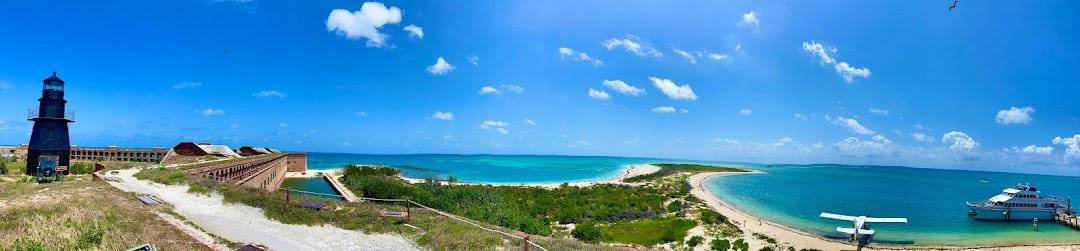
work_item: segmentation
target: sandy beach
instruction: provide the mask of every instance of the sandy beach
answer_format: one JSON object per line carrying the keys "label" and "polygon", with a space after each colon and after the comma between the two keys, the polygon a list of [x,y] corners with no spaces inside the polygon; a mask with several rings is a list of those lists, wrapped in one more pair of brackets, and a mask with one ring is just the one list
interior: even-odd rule
{"label": "sandy beach", "polygon": [[[507,186],[535,186],[547,188],[553,188],[558,187],[565,183],[571,186],[583,187],[601,184],[614,184],[641,185],[638,183],[628,183],[621,181],[625,178],[652,173],[660,170],[660,167],[650,164],[634,164],[626,166],[622,173],[614,177],[598,180],[585,181],[567,182],[528,183],[511,184],[505,183],[493,183],[471,182],[457,182],[457,184],[473,184],[484,185]],[[424,179],[413,178],[405,177],[400,175],[398,176],[410,183],[421,183],[425,181]],[[445,185],[446,181],[439,181]]]}
{"label": "sandy beach", "polygon": [[[764,241],[754,238],[751,233],[761,233],[777,239],[783,246],[792,246],[797,249],[810,248],[825,250],[856,250],[857,246],[844,242],[827,239],[816,235],[791,228],[766,220],[755,217],[749,214],[730,206],[715,196],[704,186],[704,182],[711,177],[718,175],[757,175],[762,173],[757,171],[750,173],[701,173],[693,175],[688,179],[692,187],[691,194],[706,203],[709,207],[726,216],[744,231],[743,239],[747,240],[752,247],[761,247],[767,245]],[[1080,250],[1080,245],[1076,244],[1050,245],[985,246],[973,247],[945,246],[885,246],[872,244],[860,250],[1018,250]],[[707,250],[701,247],[697,250]]]}

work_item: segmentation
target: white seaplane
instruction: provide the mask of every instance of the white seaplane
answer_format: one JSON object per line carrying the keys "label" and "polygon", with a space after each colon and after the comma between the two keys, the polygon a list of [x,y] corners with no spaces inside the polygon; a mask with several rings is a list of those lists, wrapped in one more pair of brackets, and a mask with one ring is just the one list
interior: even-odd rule
{"label": "white seaplane", "polygon": [[870,229],[870,223],[906,223],[908,222],[907,218],[875,218],[863,216],[851,216],[828,213],[823,212],[818,217],[840,220],[848,221],[852,222],[852,228],[838,227],[837,226],[836,231],[850,235],[853,241],[858,240],[860,235],[867,236],[871,236],[875,234],[875,230]]}

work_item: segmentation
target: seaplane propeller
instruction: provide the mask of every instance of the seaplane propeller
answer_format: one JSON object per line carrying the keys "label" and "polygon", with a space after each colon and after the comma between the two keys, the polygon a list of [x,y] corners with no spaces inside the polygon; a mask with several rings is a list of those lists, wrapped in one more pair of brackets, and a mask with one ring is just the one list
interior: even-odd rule
{"label": "seaplane propeller", "polygon": [[828,213],[823,212],[818,217],[840,220],[848,221],[852,222],[852,228],[838,227],[837,226],[836,231],[850,235],[853,241],[858,240],[860,235],[867,236],[871,236],[875,234],[875,230],[870,229],[870,223],[906,223],[908,222],[907,218],[875,218],[863,216],[851,216]]}

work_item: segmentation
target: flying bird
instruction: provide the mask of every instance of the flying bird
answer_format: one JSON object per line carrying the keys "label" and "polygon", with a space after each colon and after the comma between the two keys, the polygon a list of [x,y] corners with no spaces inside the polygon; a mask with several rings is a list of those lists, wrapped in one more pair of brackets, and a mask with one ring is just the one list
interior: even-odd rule
{"label": "flying bird", "polygon": [[951,6],[948,7],[948,11],[951,12],[957,8],[959,0],[954,0],[951,5]]}

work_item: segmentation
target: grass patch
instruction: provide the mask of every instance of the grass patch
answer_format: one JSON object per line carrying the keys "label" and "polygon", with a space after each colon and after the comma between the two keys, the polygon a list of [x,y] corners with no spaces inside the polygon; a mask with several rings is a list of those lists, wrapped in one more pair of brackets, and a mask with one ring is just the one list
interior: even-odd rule
{"label": "grass patch", "polygon": [[655,245],[683,240],[686,235],[688,230],[696,226],[696,222],[685,219],[665,217],[666,218],[655,218],[621,221],[606,225],[599,226],[601,234],[600,239],[605,242],[628,243],[642,245],[647,247]]}
{"label": "grass patch", "polygon": [[661,168],[658,172],[630,177],[623,179],[624,182],[641,182],[654,180],[674,174],[682,172],[698,173],[705,172],[747,172],[747,170],[739,168],[706,165],[694,164],[652,164]]}
{"label": "grass patch", "polygon": [[177,185],[185,183],[186,176],[183,171],[173,168],[158,167],[156,168],[149,168],[143,169],[133,175],[136,179],[147,180],[157,183],[172,185]]}
{"label": "grass patch", "polygon": [[43,184],[16,182],[0,182],[1,189],[14,189],[21,192],[0,195],[0,205],[5,205],[0,213],[0,250],[125,250],[144,243],[150,243],[162,250],[203,250],[204,246],[159,218],[153,211],[162,210],[164,206],[153,206],[143,205],[128,194],[111,187],[104,183],[90,181],[88,177],[82,176],[60,183]]}

